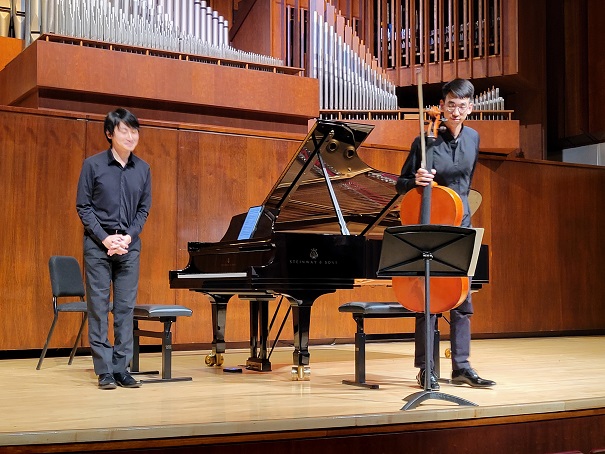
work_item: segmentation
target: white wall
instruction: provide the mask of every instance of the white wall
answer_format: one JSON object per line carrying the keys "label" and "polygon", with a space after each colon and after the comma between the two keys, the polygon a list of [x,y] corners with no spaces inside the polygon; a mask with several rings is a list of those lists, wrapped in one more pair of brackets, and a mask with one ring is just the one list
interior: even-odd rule
{"label": "white wall", "polygon": [[591,145],[567,149],[563,149],[563,162],[597,165],[605,166],[605,143]]}

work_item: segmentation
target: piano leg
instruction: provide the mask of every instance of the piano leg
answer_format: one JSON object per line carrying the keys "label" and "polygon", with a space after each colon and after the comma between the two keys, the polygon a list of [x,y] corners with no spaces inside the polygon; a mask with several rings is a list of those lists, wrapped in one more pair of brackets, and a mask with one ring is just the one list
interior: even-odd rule
{"label": "piano leg", "polygon": [[268,354],[267,345],[269,333],[268,324],[268,307],[269,301],[266,299],[255,299],[250,301],[250,356],[246,362],[246,368],[262,372],[271,371],[271,363],[268,358]]}
{"label": "piano leg", "polygon": [[213,330],[212,353],[206,356],[205,360],[206,366],[221,366],[224,361],[223,355],[225,351],[226,347],[224,335],[225,334],[226,316],[227,304],[232,295],[208,295],[211,302],[212,320]]}
{"label": "piano leg", "polygon": [[292,365],[292,380],[309,380],[311,371],[309,366],[310,360],[310,355],[308,350],[309,336],[311,305],[304,304],[304,302],[290,299],[292,310],[294,338],[293,367]]}

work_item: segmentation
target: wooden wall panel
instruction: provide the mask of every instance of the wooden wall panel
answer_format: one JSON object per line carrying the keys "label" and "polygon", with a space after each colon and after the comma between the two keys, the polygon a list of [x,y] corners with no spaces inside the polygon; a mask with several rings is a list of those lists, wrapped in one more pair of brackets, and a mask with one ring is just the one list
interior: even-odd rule
{"label": "wooden wall panel", "polygon": [[[75,211],[76,184],[83,156],[85,137],[85,124],[68,119],[18,114],[0,111],[0,149],[2,164],[0,168],[0,236],[2,245],[0,283],[2,298],[0,305],[0,349],[29,349],[42,347],[53,317],[48,262],[50,255],[81,255],[82,243],[82,229]],[[73,344],[80,321],[79,315],[63,315],[50,348]]]}
{"label": "wooden wall panel", "polygon": [[[545,173],[539,174],[536,167],[531,174],[534,190],[531,185],[514,184],[521,175],[530,176],[529,166],[521,167],[515,172],[514,166],[502,162],[493,174],[491,193],[492,204],[502,208],[491,213],[493,224],[502,227],[496,232],[492,232],[493,238],[492,259],[493,293],[492,310],[499,326],[509,330],[516,330],[523,326],[530,331],[543,329],[544,325],[560,327],[560,313],[559,282],[549,273],[536,273],[538,269],[546,270],[549,263],[553,265],[552,247],[545,247],[551,242],[549,226],[553,214],[550,199],[543,198],[540,185]],[[553,312],[539,316],[530,308],[535,304],[540,304],[547,300]],[[510,309],[523,300],[525,317],[521,323],[518,311]]]}
{"label": "wooden wall panel", "polygon": [[605,141],[605,120],[601,112],[602,107],[605,103],[605,87],[602,82],[605,71],[605,60],[602,53],[602,46],[596,44],[602,42],[602,22],[599,18],[599,12],[602,11],[603,5],[601,1],[597,0],[588,0],[587,27],[587,32],[588,36],[587,40],[589,44],[587,48],[588,57],[587,61],[588,83],[588,105],[589,133],[597,140],[602,142]]}
{"label": "wooden wall panel", "polygon": [[[481,120],[467,120],[466,124],[478,132],[481,138],[480,149],[481,153],[489,153],[501,155],[508,155],[520,149],[519,120]],[[419,134],[419,120],[408,120],[394,121],[368,120],[350,121],[374,125],[375,127],[364,142],[364,146],[375,146],[379,148],[390,148],[409,151],[414,140]]]}
{"label": "wooden wall panel", "polygon": [[4,37],[5,36],[0,36],[0,70],[2,69],[23,50],[24,45],[24,41],[20,39]]}
{"label": "wooden wall panel", "polygon": [[[181,131],[179,138],[178,173],[178,230],[176,238],[177,258],[177,268],[184,268],[188,263],[187,241],[215,242],[220,240],[226,231],[232,216],[246,211],[251,206],[261,204],[288,161],[299,145],[300,140],[280,140],[243,134],[216,134],[205,131]],[[187,324],[187,335],[182,328],[179,332],[179,340],[187,342],[209,342],[212,338],[210,327],[210,306],[206,297],[199,294],[177,289],[177,301],[192,308],[194,312],[193,322]],[[247,338],[248,324],[248,303],[234,300],[229,305],[226,335],[228,340],[242,340]]]}
{"label": "wooden wall panel", "polygon": [[605,313],[605,289],[598,268],[605,249],[599,230],[605,221],[605,215],[597,207],[603,199],[603,188],[605,173],[602,168],[510,160],[499,163],[495,161],[488,163],[491,183],[492,265],[491,304],[494,315],[493,332],[539,332],[602,329]]}
{"label": "wooden wall panel", "polygon": [[[472,188],[480,193],[482,197],[481,204],[471,219],[473,226],[485,229],[482,243],[488,245],[490,256],[490,264],[494,263],[493,249],[493,233],[494,227],[491,215],[494,205],[491,195],[492,189],[491,185],[492,177],[486,170],[486,163],[481,159],[478,164],[474,175]],[[490,283],[483,286],[481,290],[472,294],[473,307],[477,315],[472,318],[472,327],[473,333],[492,333],[495,326],[493,319],[493,311],[490,303],[493,297],[493,287]],[[441,329],[443,333],[449,333],[449,327],[446,323],[441,323]]]}
{"label": "wooden wall panel", "polygon": [[247,10],[245,20],[235,25],[240,25],[230,30],[230,39],[231,43],[235,48],[255,53],[266,55],[270,55],[277,58],[283,58],[281,55],[272,53],[271,44],[271,37],[274,32],[271,15],[272,1],[256,1],[250,6],[250,2],[245,6]]}
{"label": "wooden wall panel", "polygon": [[[266,71],[235,67],[224,61],[220,65],[185,60],[176,55],[171,58],[49,41],[38,39],[13,60],[0,74],[0,103],[5,105],[99,114],[103,115],[117,104],[139,112],[139,118],[162,121],[181,122],[275,131],[279,130],[300,133],[306,132],[307,119],[319,116],[318,80],[300,77],[296,69],[268,67]],[[65,77],[65,68],[69,68],[69,77]],[[275,102],[275,96],[279,96],[279,102]]]}
{"label": "wooden wall panel", "polygon": [[[177,158],[178,130],[172,129],[149,127],[142,127],[137,154],[151,165],[152,183],[152,205],[148,219],[141,235],[142,245],[142,254],[138,300],[140,304],[176,304],[176,295],[169,287],[167,270],[176,267],[176,249],[173,241],[168,238],[175,238],[178,221],[177,216],[177,207],[175,203],[177,188]],[[178,334],[181,327],[187,320],[183,318],[183,324],[179,323],[175,324],[173,330],[173,341],[178,341]],[[143,329],[160,330],[157,322],[140,323]],[[160,343],[159,339],[152,342],[146,338],[144,343]]]}
{"label": "wooden wall panel", "polygon": [[[177,140],[177,131],[173,129],[158,128],[143,126],[141,130],[139,144],[135,153],[150,165],[152,177],[152,205],[148,218],[141,235],[142,245],[141,277],[139,289],[139,299],[142,304],[169,304],[174,303],[175,297],[168,285],[167,270],[174,266],[176,251],[170,241],[165,240],[175,237],[177,221],[175,200],[176,196]],[[102,132],[102,124],[99,125]]]}

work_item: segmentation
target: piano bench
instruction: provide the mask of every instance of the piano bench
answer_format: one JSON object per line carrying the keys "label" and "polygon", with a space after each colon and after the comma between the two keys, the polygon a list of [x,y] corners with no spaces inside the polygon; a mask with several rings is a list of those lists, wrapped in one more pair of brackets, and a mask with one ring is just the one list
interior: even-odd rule
{"label": "piano bench", "polygon": [[[365,357],[366,359],[365,349],[366,341],[371,340],[396,340],[402,338],[402,333],[372,334],[367,334],[364,330],[364,320],[368,318],[394,318],[415,317],[417,313],[407,309],[397,302],[350,302],[344,304],[339,307],[339,312],[346,313],[351,313],[356,324],[357,328],[355,335],[355,381],[343,380],[342,383],[345,384],[376,389],[380,388],[378,384],[367,383],[365,380]],[[435,372],[438,378],[440,373],[439,362],[439,348],[440,334],[437,328],[435,332],[433,357],[435,368]],[[441,313],[436,315],[440,317]]]}
{"label": "piano bench", "polygon": [[[145,371],[143,372],[139,370],[140,353],[140,337],[160,338],[162,341],[162,365],[161,378],[147,379],[141,380],[146,383],[157,382],[182,381],[191,381],[192,377],[184,377],[172,378],[172,335],[171,328],[173,323],[181,316],[190,317],[192,314],[192,310],[186,307],[178,305],[136,305],[134,311],[134,329],[133,356],[130,368],[132,374],[142,375],[159,374],[159,371]],[[154,331],[144,330],[139,328],[139,321],[160,321],[163,325],[163,331]]]}

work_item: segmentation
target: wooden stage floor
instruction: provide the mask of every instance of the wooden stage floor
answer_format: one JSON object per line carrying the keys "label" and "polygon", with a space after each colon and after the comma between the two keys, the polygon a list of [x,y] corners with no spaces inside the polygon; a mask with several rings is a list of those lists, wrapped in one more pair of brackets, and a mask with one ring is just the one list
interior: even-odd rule
{"label": "wooden stage floor", "polygon": [[[441,391],[472,401],[479,406],[465,407],[439,400],[428,400],[414,410],[401,411],[404,397],[420,390],[415,382],[416,371],[413,367],[413,342],[369,343],[367,347],[367,381],[378,383],[381,389],[373,390],[344,385],[340,381],[354,378],[354,348],[351,344],[311,347],[311,381],[290,381],[292,348],[277,348],[272,357],[273,371],[268,373],[251,372],[227,373],[216,367],[207,367],[204,363],[205,352],[174,352],[173,357],[173,376],[193,376],[191,382],[148,383],[137,389],[98,390],[90,356],[78,356],[70,367],[66,358],[46,358],[41,370],[35,371],[37,359],[0,360],[0,406],[4,415],[0,420],[0,448],[24,446],[161,439],[177,437],[227,437],[233,435],[288,432],[427,423],[439,423],[527,415],[547,414],[605,407],[605,336],[474,340],[472,346],[472,363],[482,377],[496,380],[497,386],[492,389],[475,389],[442,384]],[[243,349],[226,352],[224,367],[243,365],[248,353]],[[160,353],[142,354],[141,368],[160,368]],[[442,343],[442,376],[449,376],[451,364],[443,355],[447,342]]]}

